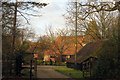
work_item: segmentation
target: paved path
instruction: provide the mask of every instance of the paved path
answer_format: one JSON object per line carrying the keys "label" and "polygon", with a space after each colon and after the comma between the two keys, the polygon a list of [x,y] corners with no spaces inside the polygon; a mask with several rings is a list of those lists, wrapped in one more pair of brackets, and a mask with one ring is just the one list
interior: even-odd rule
{"label": "paved path", "polygon": [[37,66],[37,78],[71,78],[69,77],[64,75],[58,72],[53,70],[54,67],[62,67],[60,66]]}

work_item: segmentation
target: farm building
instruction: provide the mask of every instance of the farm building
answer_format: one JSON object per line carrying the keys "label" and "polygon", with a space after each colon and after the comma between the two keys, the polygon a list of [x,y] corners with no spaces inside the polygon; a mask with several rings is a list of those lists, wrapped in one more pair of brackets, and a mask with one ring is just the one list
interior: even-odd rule
{"label": "farm building", "polygon": [[97,59],[97,55],[100,50],[101,50],[103,42],[105,41],[103,40],[98,40],[100,41],[91,42],[85,45],[77,54],[77,64],[75,67],[75,57],[74,56],[67,60],[67,67],[71,68],[75,68],[79,70],[85,71],[86,70],[91,72],[92,74],[92,69],[94,66],[94,64]]}
{"label": "farm building", "polygon": [[[73,36],[59,36],[55,39],[56,40],[52,42],[52,44],[49,49],[44,52],[44,61],[50,61],[50,59],[53,61],[55,61],[55,58],[60,55],[62,55],[62,61],[65,62],[65,61],[73,56],[74,56],[75,49],[75,45],[74,40],[75,42],[75,37]],[[77,41],[78,41],[78,45],[77,46],[78,50],[76,51],[79,51],[85,44],[83,42],[83,36],[78,36]]]}

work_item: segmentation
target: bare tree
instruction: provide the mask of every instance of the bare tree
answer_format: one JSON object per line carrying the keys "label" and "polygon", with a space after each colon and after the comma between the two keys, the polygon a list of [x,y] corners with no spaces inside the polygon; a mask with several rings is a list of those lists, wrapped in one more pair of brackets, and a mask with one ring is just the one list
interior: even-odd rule
{"label": "bare tree", "polygon": [[[91,2],[89,1],[88,3],[87,2],[81,2],[80,3],[78,2],[78,9],[77,10],[78,10],[78,17],[77,18],[78,18],[78,30],[77,31],[78,31],[78,34],[83,34],[84,35],[86,34],[86,30],[88,35],[88,31],[89,31],[95,34],[94,36],[89,33],[90,36],[93,37],[93,40],[95,35],[97,36],[97,34],[99,32],[99,36],[98,37],[99,39],[109,38],[113,36],[113,34],[110,35],[109,33],[110,33],[111,30],[113,32],[113,30],[112,29],[114,29],[117,28],[117,26],[115,27],[115,25],[117,25],[118,20],[116,23],[115,21],[112,20],[117,20],[117,18],[116,17],[119,17],[117,15],[113,15],[113,14],[117,14],[117,11],[116,10],[118,10],[118,8],[116,8],[118,6],[118,2],[117,2],[115,4],[114,3],[107,3],[107,2],[102,3],[102,2],[96,2],[94,1],[94,2]],[[75,24],[75,3],[73,2],[72,3],[69,3],[69,7],[67,9],[68,14],[64,16],[66,17],[67,23],[68,25],[71,25],[72,27],[74,27],[74,24]],[[92,24],[92,26],[93,28],[98,28],[97,32],[98,31],[97,33],[93,31],[92,29],[89,28],[89,24]],[[73,31],[74,31],[74,28],[73,28]],[[94,22],[92,23],[92,22]],[[114,12],[113,12],[114,11]],[[114,26],[114,27],[113,27]],[[109,34],[109,35],[108,34]]]}
{"label": "bare tree", "polygon": [[[67,51],[71,50],[71,48],[73,48],[75,39],[74,36],[73,36],[74,34],[71,34],[71,30],[68,29],[67,28],[63,28],[63,29],[58,29],[58,32],[55,33],[59,36],[56,39],[52,41],[50,48],[48,49],[51,50],[51,52],[55,53],[56,55],[59,55],[60,58],[60,63],[62,61],[62,55],[63,55],[63,53],[65,53]],[[80,41],[79,41],[80,39],[78,39],[78,44],[80,44],[80,46],[83,45],[80,43]],[[82,41],[82,38],[81,41]],[[81,36],[80,37],[81,38]],[[78,37],[79,38],[79,37]]]}
{"label": "bare tree", "polygon": [[69,36],[59,36],[57,39],[52,42],[52,45],[51,50],[56,53],[57,56],[57,54],[60,55],[61,59],[60,57],[60,61],[62,61],[62,56],[65,51],[68,50],[73,42],[72,38],[73,40],[73,37]]}
{"label": "bare tree", "polygon": [[[15,53],[15,48],[18,48],[14,46],[16,45],[15,44],[16,42],[14,41],[18,41],[16,38],[17,28],[18,30],[17,25],[17,20],[18,16],[17,15],[17,11],[27,22],[28,23],[29,23],[28,20],[24,15],[22,11],[23,10],[33,10],[34,7],[43,8],[41,7],[48,5],[46,3],[42,3],[32,2],[2,2],[2,6],[0,7],[4,8],[2,10],[3,14],[2,12],[2,22],[3,20],[2,26],[3,30],[7,30],[5,31],[7,32],[3,31],[6,32],[2,35],[8,35],[12,36],[11,51],[10,57],[11,56],[10,58],[13,59],[14,58],[13,54],[14,55],[13,53]],[[28,15],[36,16],[37,15],[30,14],[24,13]],[[11,72],[12,72],[12,68],[10,67],[11,68],[10,71],[10,75],[12,75]]]}
{"label": "bare tree", "polygon": [[53,31],[53,29],[52,25],[49,25],[46,31],[48,32],[46,32],[47,38],[48,36],[51,43],[56,37],[57,36],[55,31]]}

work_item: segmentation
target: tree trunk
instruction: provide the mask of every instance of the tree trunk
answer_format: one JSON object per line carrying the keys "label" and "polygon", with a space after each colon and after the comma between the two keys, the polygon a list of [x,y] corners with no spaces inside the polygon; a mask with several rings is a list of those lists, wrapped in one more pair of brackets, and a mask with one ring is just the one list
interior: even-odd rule
{"label": "tree trunk", "polygon": [[[120,62],[120,6],[119,7],[118,11],[119,11],[119,16],[118,16],[119,18],[118,18],[118,61]],[[120,5],[120,4],[119,4]]]}
{"label": "tree trunk", "polygon": [[[14,20],[13,28],[12,32],[13,30],[12,37],[12,47],[10,56],[10,60],[12,60],[15,47],[15,40],[16,28],[16,23],[17,11],[17,3],[16,1],[15,7]],[[9,63],[11,63],[10,66],[10,75],[12,75],[12,61]]]}
{"label": "tree trunk", "polygon": [[60,56],[60,62],[64,61],[62,59],[62,53]]}

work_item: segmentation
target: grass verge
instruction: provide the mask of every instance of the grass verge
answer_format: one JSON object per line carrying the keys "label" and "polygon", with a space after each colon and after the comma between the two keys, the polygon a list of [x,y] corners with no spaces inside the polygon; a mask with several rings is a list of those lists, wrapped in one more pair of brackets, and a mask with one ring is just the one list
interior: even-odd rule
{"label": "grass verge", "polygon": [[82,76],[82,72],[71,68],[63,67],[59,67],[57,68],[53,68],[54,70],[59,72],[63,74],[71,77],[72,78],[84,78]]}

